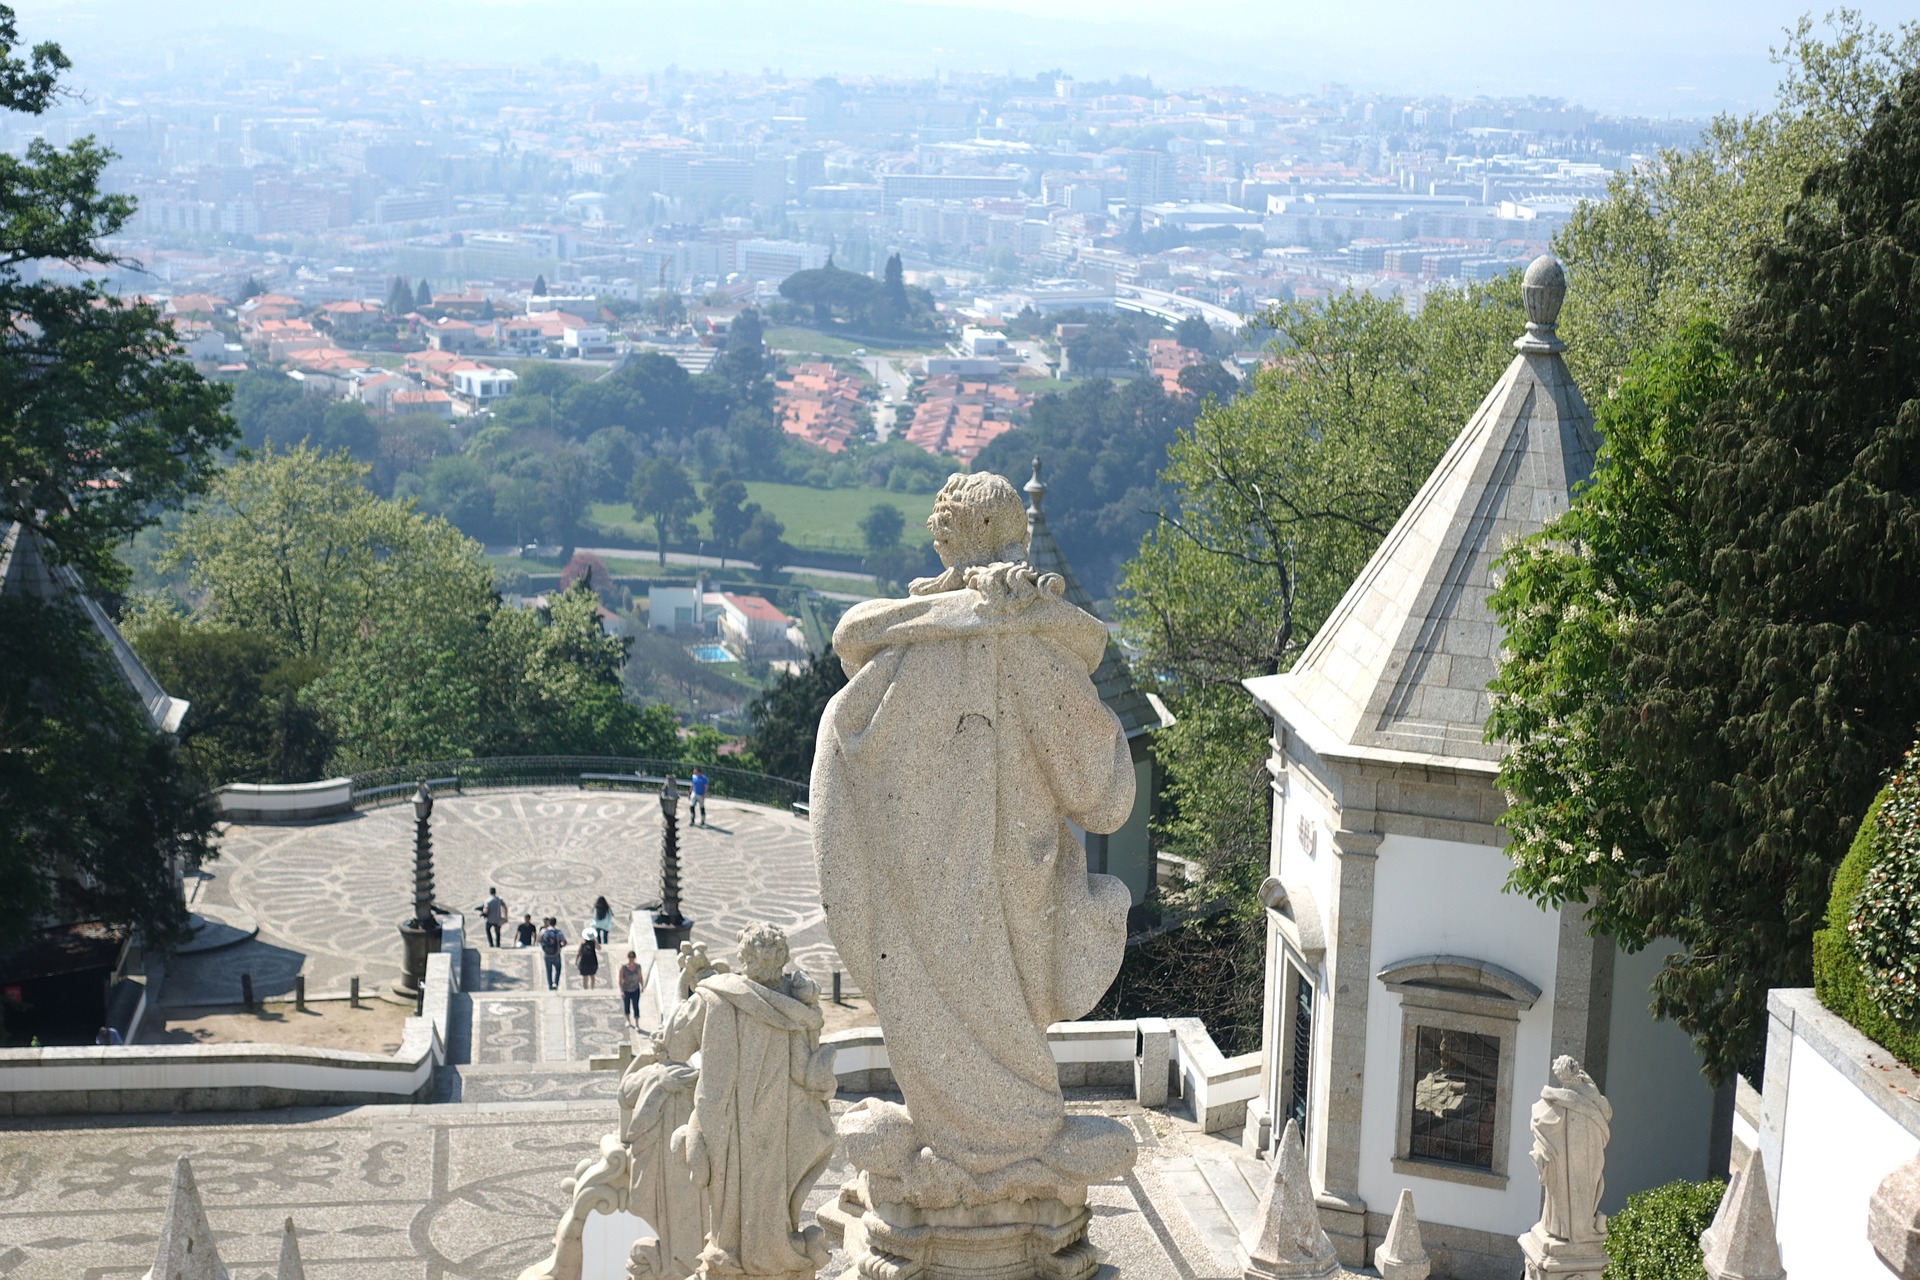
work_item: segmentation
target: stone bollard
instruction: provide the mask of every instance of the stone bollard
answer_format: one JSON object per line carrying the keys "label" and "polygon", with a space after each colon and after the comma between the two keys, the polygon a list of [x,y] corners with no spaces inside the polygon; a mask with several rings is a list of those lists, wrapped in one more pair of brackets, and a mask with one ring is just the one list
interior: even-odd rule
{"label": "stone bollard", "polygon": [[1920,1154],[1893,1169],[1879,1185],[1869,1202],[1868,1221],[1868,1238],[1878,1258],[1901,1280],[1920,1280]]}
{"label": "stone bollard", "polygon": [[240,977],[243,1006],[247,1011],[252,1012],[255,1007],[255,998],[251,974],[243,972]]}
{"label": "stone bollard", "polygon": [[1402,1188],[1386,1236],[1375,1252],[1374,1265],[1384,1280],[1427,1280],[1431,1272],[1431,1263],[1422,1240],[1411,1191]]}
{"label": "stone bollard", "polygon": [[1136,1097],[1141,1106],[1160,1107],[1167,1103],[1169,1095],[1168,1079],[1171,1065],[1172,1034],[1170,1025],[1165,1018],[1143,1017],[1136,1021],[1136,1055],[1134,1063]]}
{"label": "stone bollard", "polygon": [[360,1007],[361,978],[357,975],[350,978],[350,1007],[356,1009]]}

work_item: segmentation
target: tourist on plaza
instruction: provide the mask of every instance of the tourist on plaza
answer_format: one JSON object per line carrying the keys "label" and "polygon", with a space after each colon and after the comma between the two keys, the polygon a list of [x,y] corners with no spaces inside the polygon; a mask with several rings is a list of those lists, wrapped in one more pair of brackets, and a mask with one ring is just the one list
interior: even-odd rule
{"label": "tourist on plaza", "polygon": [[644,985],[644,974],[637,960],[636,952],[629,950],[626,961],[617,971],[617,984],[622,997],[626,1025],[639,1028],[639,1001]]}
{"label": "tourist on plaza", "polygon": [[610,933],[614,920],[612,909],[604,896],[600,896],[595,899],[592,925],[600,943],[605,944],[609,941]]}
{"label": "tourist on plaza", "polygon": [[557,990],[560,984],[562,968],[562,953],[567,940],[558,926],[556,917],[545,917],[545,926],[540,933],[539,941],[543,956],[545,975],[550,990]]}
{"label": "tourist on plaza", "polygon": [[703,767],[695,765],[690,782],[689,822],[694,825],[706,826],[706,799],[710,784]]}
{"label": "tourist on plaza", "polygon": [[119,1030],[109,1025],[102,1025],[96,1035],[95,1045],[100,1046],[123,1046],[125,1042],[123,1037]]}
{"label": "tourist on plaza", "polygon": [[502,930],[508,915],[507,906],[494,887],[489,886],[489,897],[475,908],[482,916],[484,921],[488,945],[496,948],[501,946]]}
{"label": "tourist on plaza", "polygon": [[590,933],[579,945],[577,956],[577,967],[584,988],[590,989],[594,987],[598,969],[598,948],[594,938]]}
{"label": "tourist on plaza", "polygon": [[532,921],[531,913],[523,914],[523,921],[516,927],[517,945],[522,948],[527,948],[534,945],[536,936],[536,929]]}

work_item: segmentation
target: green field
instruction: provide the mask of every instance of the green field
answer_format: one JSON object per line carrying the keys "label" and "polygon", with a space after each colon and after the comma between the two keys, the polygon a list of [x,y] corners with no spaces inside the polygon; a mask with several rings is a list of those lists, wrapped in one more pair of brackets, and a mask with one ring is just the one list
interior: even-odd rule
{"label": "green field", "polygon": [[854,341],[795,326],[783,326],[765,329],[763,340],[772,350],[806,354],[849,357],[857,350],[864,350],[873,355],[936,352],[941,349],[936,345],[906,346],[886,343]]}
{"label": "green field", "polygon": [[[761,505],[784,524],[786,541],[798,549],[812,548],[858,554],[865,550],[858,523],[876,503],[889,503],[900,509],[907,523],[902,540],[910,545],[923,545],[930,539],[924,526],[933,504],[933,493],[898,493],[874,487],[819,489],[796,485],[753,481],[746,483],[750,501]],[[606,531],[647,543],[652,542],[652,526],[635,520],[630,505],[622,503],[596,503],[590,507],[590,518]],[[710,533],[709,517],[704,511],[695,519],[703,535]]]}

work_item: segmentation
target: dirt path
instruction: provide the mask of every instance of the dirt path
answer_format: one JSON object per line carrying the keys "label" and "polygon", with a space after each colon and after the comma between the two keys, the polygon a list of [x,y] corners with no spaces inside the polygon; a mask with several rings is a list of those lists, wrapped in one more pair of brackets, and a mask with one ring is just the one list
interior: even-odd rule
{"label": "dirt path", "polygon": [[162,1020],[144,1025],[137,1044],[218,1044],[251,1043],[280,1044],[390,1055],[399,1050],[405,1022],[413,1007],[364,996],[357,1010],[345,1000],[309,1000],[305,1012],[297,1010],[291,1002],[272,1002],[251,1013],[240,1006],[204,1006],[164,1011]]}

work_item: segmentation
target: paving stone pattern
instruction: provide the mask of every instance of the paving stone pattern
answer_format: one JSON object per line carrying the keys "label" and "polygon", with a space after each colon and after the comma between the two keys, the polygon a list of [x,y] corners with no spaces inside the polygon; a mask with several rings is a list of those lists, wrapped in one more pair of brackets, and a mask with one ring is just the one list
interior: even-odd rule
{"label": "paving stone pattern", "polygon": [[[196,888],[196,900],[241,909],[259,920],[260,936],[240,946],[177,958],[168,976],[167,1004],[228,1003],[237,1000],[239,972],[250,972],[261,995],[284,994],[303,967],[311,994],[343,990],[356,974],[369,989],[396,976],[400,957],[396,925],[410,910],[413,822],[410,806],[397,805],[303,826],[233,824],[222,837],[222,853]],[[595,895],[605,894],[622,924],[611,945],[622,948],[630,910],[658,901],[660,812],[652,796],[550,789],[439,799],[434,807],[433,828],[437,897],[441,904],[467,912],[472,941],[484,944],[484,932],[473,908],[494,885],[508,902],[514,917],[556,915],[574,942],[584,933]],[[838,963],[825,932],[807,826],[800,818],[771,809],[714,801],[711,827],[681,827],[683,904],[696,923],[695,937],[726,954],[742,926],[761,919],[785,928],[797,961],[824,984]],[[532,959],[526,980],[516,973],[502,979],[534,988],[538,959]]]}

